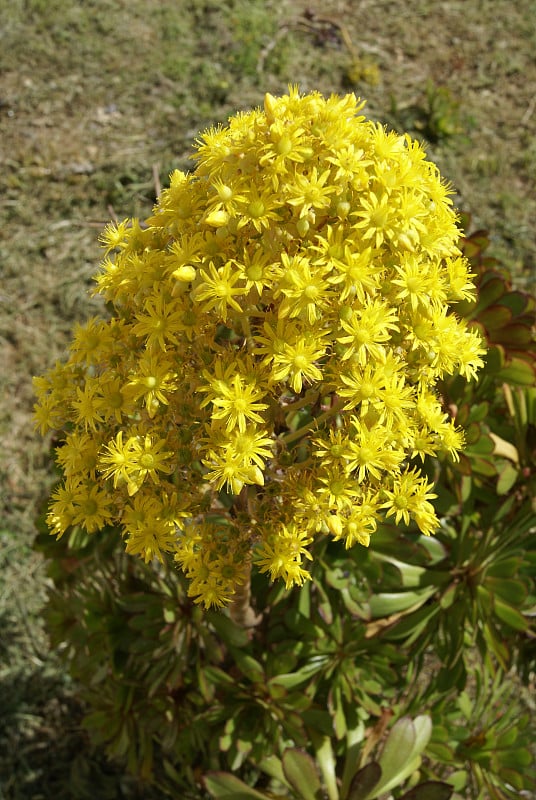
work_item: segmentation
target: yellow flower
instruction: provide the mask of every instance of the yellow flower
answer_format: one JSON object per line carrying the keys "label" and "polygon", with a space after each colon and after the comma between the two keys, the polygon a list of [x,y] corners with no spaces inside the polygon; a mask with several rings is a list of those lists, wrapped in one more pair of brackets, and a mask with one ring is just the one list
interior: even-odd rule
{"label": "yellow flower", "polygon": [[99,388],[98,383],[87,381],[83,387],[76,387],[76,398],[72,402],[72,407],[74,422],[79,425],[83,425],[85,430],[96,430],[98,423],[103,422],[103,417],[99,400]]}
{"label": "yellow flower", "polygon": [[166,508],[154,494],[144,494],[143,490],[133,496],[123,512],[122,517],[126,538],[126,551],[140,556],[146,563],[155,558],[161,562],[164,561],[164,553],[168,552],[173,549],[177,539],[177,533],[176,528],[172,521],[166,519]]}
{"label": "yellow flower", "polygon": [[355,471],[358,482],[364,482],[368,476],[379,480],[383,471],[390,472],[395,471],[404,458],[404,452],[392,447],[392,436],[389,429],[378,424],[369,429],[364,423],[354,417],[352,425],[352,435],[350,441],[348,465],[348,470]]}
{"label": "yellow flower", "polygon": [[366,246],[353,250],[352,245],[346,244],[339,256],[334,255],[331,259],[335,274],[331,274],[328,278],[328,282],[335,285],[339,293],[340,302],[352,301],[354,297],[362,304],[379,288],[380,276],[380,271],[374,260],[372,247]]}
{"label": "yellow flower", "polygon": [[396,295],[397,300],[404,301],[409,301],[413,312],[417,313],[420,307],[429,307],[431,292],[433,284],[432,277],[429,273],[427,264],[423,264],[421,259],[414,256],[405,256],[400,263],[393,265],[398,276],[392,280],[393,285],[400,287]]}
{"label": "yellow flower", "polygon": [[463,430],[456,427],[454,422],[451,419],[450,421],[441,423],[436,429],[437,440],[440,447],[440,451],[449,454],[453,461],[459,461],[459,451],[464,447],[464,437]]}
{"label": "yellow flower", "polygon": [[343,384],[338,393],[342,397],[350,399],[343,408],[348,409],[355,409],[359,406],[360,415],[366,415],[371,407],[381,407],[381,393],[386,384],[386,377],[381,362],[377,364],[368,364],[361,368],[358,364],[351,365],[349,373],[340,372],[340,380]]}
{"label": "yellow flower", "polygon": [[169,397],[177,388],[177,376],[173,369],[173,363],[162,356],[156,357],[146,352],[142,352],[138,362],[136,371],[130,373],[130,379],[125,386],[125,391],[130,398],[135,401],[143,399],[145,405],[150,418],[154,417],[160,404],[168,405]]}
{"label": "yellow flower", "polygon": [[98,467],[104,479],[113,478],[113,482],[115,489],[121,483],[129,483],[131,474],[135,468],[135,463],[134,438],[129,438],[125,443],[123,440],[124,433],[121,429],[114,439],[104,446],[98,461]]}
{"label": "yellow flower", "polygon": [[238,230],[250,225],[255,230],[260,233],[264,230],[268,229],[273,222],[277,222],[280,218],[278,213],[279,205],[277,200],[269,189],[260,190],[254,185],[249,187],[244,201],[239,205],[239,213]]}
{"label": "yellow flower", "polygon": [[106,355],[111,343],[111,334],[109,322],[93,317],[84,325],[75,324],[74,334],[70,349],[73,355],[72,358],[73,363],[84,362],[87,364],[97,364],[102,357]]}
{"label": "yellow flower", "polygon": [[126,232],[130,224],[130,220],[126,219],[119,223],[111,222],[106,225],[99,239],[105,248],[107,253],[117,248],[124,248],[126,244]]}
{"label": "yellow flower", "polygon": [[209,381],[208,385],[199,387],[198,391],[208,392],[208,399],[201,404],[206,405],[209,401],[213,407],[211,413],[212,419],[224,421],[227,433],[237,427],[241,433],[245,432],[248,420],[261,423],[264,421],[262,416],[258,413],[269,407],[266,403],[257,402],[264,397],[264,392],[254,383],[249,381],[237,373],[227,382],[218,378],[214,379],[206,373],[205,374]]}
{"label": "yellow flower", "polygon": [[397,224],[396,207],[390,192],[384,191],[380,193],[372,193],[367,197],[361,198],[360,208],[352,214],[360,220],[353,225],[360,234],[365,242],[370,242],[373,247],[378,248],[396,236]]}
{"label": "yellow flower", "polygon": [[328,469],[324,475],[320,471],[317,476],[318,488],[316,492],[319,502],[326,505],[330,510],[334,510],[340,511],[346,508],[349,509],[360,495],[361,491],[359,484],[344,468],[338,467]]}
{"label": "yellow flower", "polygon": [[86,475],[94,480],[98,461],[98,456],[100,445],[99,441],[86,432],[75,432],[66,436],[63,445],[56,452],[56,460],[66,476]]}
{"label": "yellow flower", "polygon": [[280,271],[281,278],[276,296],[280,294],[284,296],[279,308],[279,318],[292,317],[303,317],[310,325],[314,325],[317,320],[322,316],[322,311],[327,309],[332,301],[329,292],[329,285],[325,277],[330,270],[329,266],[318,266],[313,270],[309,260],[296,256],[291,258],[284,252],[281,257],[282,267]]}
{"label": "yellow flower", "polygon": [[162,450],[167,445],[164,439],[154,441],[148,433],[145,437],[134,437],[127,442],[132,453],[132,467],[127,471],[128,477],[127,482],[129,495],[136,494],[147,476],[156,484],[160,483],[159,472],[170,473],[174,470],[173,464],[168,463],[173,456],[173,452]]}
{"label": "yellow flower", "polygon": [[385,489],[384,493],[388,499],[380,506],[387,509],[387,517],[394,515],[397,525],[402,519],[407,526],[410,522],[410,518],[414,519],[423,533],[429,535],[439,526],[439,522],[429,501],[435,498],[435,494],[429,491],[431,485],[423,478],[419,474],[416,469],[405,471],[399,478],[394,480],[392,489]]}
{"label": "yellow flower", "polygon": [[206,438],[210,448],[208,452],[225,454],[234,459],[244,467],[255,465],[261,469],[265,467],[265,461],[273,456],[272,448],[273,440],[263,431],[249,425],[243,432],[236,428],[229,433],[217,430],[210,430],[211,436]]}
{"label": "yellow flower", "polygon": [[193,298],[195,302],[202,303],[201,307],[203,312],[208,312],[215,308],[224,322],[227,318],[229,307],[239,313],[242,309],[234,297],[246,294],[247,290],[245,287],[235,287],[236,282],[241,278],[240,272],[234,268],[232,262],[228,261],[223,267],[216,268],[212,260],[209,265],[209,273],[202,269],[200,274],[204,281],[197,286]]}
{"label": "yellow flower", "polygon": [[348,319],[342,317],[340,324],[346,335],[338,336],[337,341],[346,346],[342,359],[346,360],[354,356],[359,364],[364,366],[369,358],[382,362],[386,353],[384,344],[389,341],[391,331],[399,330],[395,308],[389,307],[379,299],[365,302],[361,308],[355,309],[349,308]]}
{"label": "yellow flower", "polygon": [[171,297],[165,299],[165,292],[162,291],[146,300],[144,304],[144,312],[136,315],[137,323],[132,326],[132,333],[143,338],[148,350],[154,349],[166,351],[166,344],[176,344],[178,335],[181,330],[182,313],[175,305]]}
{"label": "yellow flower", "polygon": [[239,495],[244,485],[253,484],[264,485],[263,473],[260,468],[253,464],[246,464],[240,456],[230,452],[219,452],[209,451],[208,457],[202,460],[209,469],[206,478],[213,483],[218,491],[226,486],[231,493]]}
{"label": "yellow flower", "polygon": [[104,420],[114,420],[120,424],[123,418],[129,411],[127,396],[124,386],[123,380],[119,377],[108,376],[110,377],[103,377],[99,384],[100,395],[98,402]]}
{"label": "yellow flower", "polygon": [[240,255],[240,259],[234,262],[236,268],[240,271],[245,282],[245,289],[248,291],[254,287],[260,299],[265,288],[269,288],[273,284],[275,277],[275,265],[270,256],[259,247],[252,251],[246,250]]}
{"label": "yellow flower", "polygon": [[310,172],[296,175],[294,183],[289,185],[287,191],[289,195],[288,204],[294,207],[298,210],[300,219],[306,217],[310,211],[326,209],[331,204],[331,195],[337,191],[337,185],[326,185],[330,175],[330,169],[326,169],[319,175],[315,165]]}
{"label": "yellow flower", "polygon": [[279,530],[274,532],[270,541],[264,542],[263,547],[255,562],[261,572],[269,572],[272,581],[282,577],[287,589],[295,585],[302,585],[305,581],[310,579],[310,575],[302,566],[302,557],[313,559],[307,548],[313,539],[308,532],[298,530],[297,526],[290,524],[282,526]]}
{"label": "yellow flower", "polygon": [[83,526],[90,534],[102,528],[113,519],[113,512],[110,507],[114,499],[97,483],[84,483],[75,490],[72,502],[72,520],[70,524]]}

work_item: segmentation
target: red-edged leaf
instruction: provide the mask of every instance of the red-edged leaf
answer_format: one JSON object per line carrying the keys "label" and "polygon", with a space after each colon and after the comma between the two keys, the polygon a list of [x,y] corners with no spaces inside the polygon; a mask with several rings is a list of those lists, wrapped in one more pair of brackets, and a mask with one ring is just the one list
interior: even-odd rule
{"label": "red-edged leaf", "polygon": [[399,800],[449,800],[453,793],[454,789],[450,784],[438,781],[425,781],[412,789],[400,797]]}
{"label": "red-edged leaf", "polygon": [[478,321],[485,326],[488,331],[494,331],[503,327],[512,320],[512,314],[509,308],[496,304],[488,307],[477,315]]}
{"label": "red-edged leaf", "polygon": [[532,332],[530,328],[522,324],[517,324],[513,323],[507,325],[494,333],[493,338],[494,342],[506,345],[513,345],[517,347],[526,347],[532,343]]}

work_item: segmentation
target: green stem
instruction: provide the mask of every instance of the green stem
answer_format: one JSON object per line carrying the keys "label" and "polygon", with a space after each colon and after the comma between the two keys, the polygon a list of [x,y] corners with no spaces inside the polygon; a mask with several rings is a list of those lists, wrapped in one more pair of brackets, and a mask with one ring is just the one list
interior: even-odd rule
{"label": "green stem", "polygon": [[344,400],[339,399],[332,407],[315,418],[310,422],[295,431],[291,432],[279,437],[281,442],[286,446],[300,439],[311,429],[318,429],[319,425],[326,420],[335,415],[341,410],[344,404]]}
{"label": "green stem", "polygon": [[292,403],[283,405],[281,405],[286,415],[287,414],[292,411],[297,410],[309,404],[314,404],[318,398],[319,394],[318,390],[313,390],[306,393],[305,396],[299,399]]}

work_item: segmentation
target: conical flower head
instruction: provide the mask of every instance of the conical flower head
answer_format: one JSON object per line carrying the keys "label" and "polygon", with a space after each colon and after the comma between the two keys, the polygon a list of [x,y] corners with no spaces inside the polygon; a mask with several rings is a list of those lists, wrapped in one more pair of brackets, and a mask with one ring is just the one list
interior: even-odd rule
{"label": "conical flower head", "polygon": [[[415,523],[425,535],[437,528],[432,487],[420,472],[423,459],[441,453],[456,455],[464,440],[443,407],[435,386],[442,377],[459,372],[471,379],[482,364],[483,347],[478,334],[457,317],[450,306],[472,296],[472,277],[458,247],[460,233],[447,186],[418,143],[367,120],[355,95],[325,97],[292,89],[283,97],[266,96],[264,107],[231,117],[227,126],[210,129],[198,138],[192,173],[173,172],[150,218],[142,225],[136,220],[108,225],[101,237],[107,254],[95,281],[112,314],[77,329],[69,360],[36,381],[38,425],[65,431],[57,456],[66,478],[52,500],[49,522],[58,536],[75,523],[92,530],[112,522],[121,527],[129,551],[149,560],[170,551],[191,580],[191,594],[207,605],[227,603],[243,580],[249,562],[291,587],[308,579],[306,565],[314,537],[328,535],[345,542],[367,544],[384,514],[399,523]],[[76,449],[83,440],[87,458]]]}

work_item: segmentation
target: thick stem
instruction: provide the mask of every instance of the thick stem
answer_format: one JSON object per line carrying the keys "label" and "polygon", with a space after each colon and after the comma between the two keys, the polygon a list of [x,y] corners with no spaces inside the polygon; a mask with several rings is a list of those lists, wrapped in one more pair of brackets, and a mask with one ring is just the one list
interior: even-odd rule
{"label": "thick stem", "polygon": [[244,566],[244,582],[238,586],[232,601],[229,607],[230,616],[233,621],[238,625],[245,628],[253,628],[260,622],[262,615],[257,615],[251,605],[251,561]]}
{"label": "thick stem", "polygon": [[[254,628],[260,621],[263,614],[257,615],[251,604],[251,560],[248,559],[244,564],[243,569],[243,583],[237,586],[235,593],[229,607],[230,616],[232,620],[242,627],[247,628]],[[241,513],[246,515],[250,520],[254,516],[253,512],[254,496],[252,492],[254,486],[244,486],[236,501],[237,508]]]}

